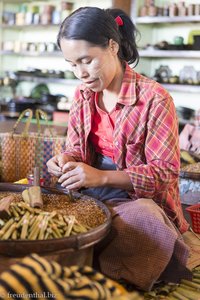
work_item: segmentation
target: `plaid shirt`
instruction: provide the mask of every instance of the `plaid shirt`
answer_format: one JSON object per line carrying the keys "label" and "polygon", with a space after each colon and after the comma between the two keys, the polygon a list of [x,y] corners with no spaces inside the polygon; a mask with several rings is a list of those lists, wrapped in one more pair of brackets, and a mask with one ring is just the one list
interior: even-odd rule
{"label": "plaid shirt", "polygon": [[[180,157],[179,146],[178,125],[175,108],[173,100],[169,94],[160,84],[137,73],[133,70],[127,64],[117,104],[117,109],[116,122],[113,134],[114,155],[113,158],[118,170],[123,170],[128,173],[133,186],[133,189],[130,195],[133,200],[140,198],[151,198],[160,206],[179,229],[182,233],[188,229],[188,225],[183,216],[180,200],[179,191],[179,179]],[[91,159],[90,146],[88,141],[88,137],[91,129],[92,119],[94,112],[94,105],[95,93],[80,84],[75,93],[75,98],[71,107],[68,128],[68,133],[65,153],[73,156],[76,160],[91,164]]]}

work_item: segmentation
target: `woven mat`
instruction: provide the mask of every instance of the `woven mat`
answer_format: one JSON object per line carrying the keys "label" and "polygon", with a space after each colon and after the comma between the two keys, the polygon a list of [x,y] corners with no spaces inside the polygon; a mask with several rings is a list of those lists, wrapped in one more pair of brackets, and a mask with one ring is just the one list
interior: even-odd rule
{"label": "woven mat", "polygon": [[183,234],[183,237],[185,242],[190,248],[190,255],[188,261],[187,266],[190,270],[194,268],[199,265],[200,265],[200,234],[194,234],[193,232],[189,231],[187,231],[187,232]]}
{"label": "woven mat", "polygon": [[[179,285],[175,284],[170,284],[158,283],[151,292],[143,292],[139,291],[134,287],[130,285],[131,286],[125,286],[128,292],[129,290],[129,295],[125,297],[121,297],[115,300],[159,300],[182,299],[186,299],[190,300],[191,299],[200,300],[200,292],[197,292],[197,296],[193,298],[187,297],[184,295],[179,294],[179,298],[174,298],[173,291],[177,293],[176,289],[177,289]],[[194,272],[195,272],[195,267],[200,266],[200,234],[195,234],[191,231],[187,231],[187,232],[183,234],[183,237],[185,242],[190,248],[190,255],[188,260],[187,267]],[[189,291],[191,288],[189,285],[188,287]],[[199,275],[200,273],[200,268],[198,267],[199,269]],[[199,288],[200,290],[200,286],[199,284]]]}

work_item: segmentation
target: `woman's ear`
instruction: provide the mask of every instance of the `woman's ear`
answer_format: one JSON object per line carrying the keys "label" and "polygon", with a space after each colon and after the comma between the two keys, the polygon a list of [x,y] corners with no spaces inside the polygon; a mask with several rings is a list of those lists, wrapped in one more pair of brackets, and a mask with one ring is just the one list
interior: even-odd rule
{"label": "woman's ear", "polygon": [[112,53],[115,55],[117,54],[119,50],[119,46],[117,42],[111,39],[109,41],[109,47]]}

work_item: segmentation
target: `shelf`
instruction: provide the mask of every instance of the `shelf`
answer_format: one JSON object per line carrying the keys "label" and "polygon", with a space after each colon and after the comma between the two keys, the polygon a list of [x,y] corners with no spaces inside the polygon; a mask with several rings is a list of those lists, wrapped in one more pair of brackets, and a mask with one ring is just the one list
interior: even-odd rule
{"label": "shelf", "polygon": [[48,56],[57,57],[62,57],[62,53],[60,51],[48,52],[33,52],[25,51],[21,52],[17,53],[19,52],[7,51],[0,51],[0,55],[6,55],[10,56],[8,55],[15,56],[22,56],[39,57],[50,57]]}
{"label": "shelf", "polygon": [[[61,84],[78,86],[81,82],[80,80],[76,79],[69,79],[55,78],[37,77],[22,76],[18,76],[19,80],[22,81],[28,81],[42,83],[57,83]],[[186,92],[199,93],[200,91],[200,86],[191,85],[173,84],[168,84],[160,83],[163,87],[170,91]]]}
{"label": "shelf", "polygon": [[59,27],[59,24],[30,24],[18,25],[14,25],[2,24],[1,23],[0,28],[9,29],[20,29],[37,28],[41,27],[39,28],[44,27],[46,28],[51,27]]}
{"label": "shelf", "polygon": [[165,58],[163,57],[172,58],[200,58],[200,51],[196,50],[162,50],[152,49],[150,50],[140,50],[139,53],[140,57]]}
{"label": "shelf", "polygon": [[[2,3],[7,3],[5,4],[10,3],[21,4],[21,0],[1,0]],[[23,1],[26,3],[37,2],[42,2],[40,1],[45,2],[49,2],[49,0],[27,0]]]}
{"label": "shelf", "polygon": [[168,84],[160,83],[163,87],[169,91],[181,92],[192,93],[200,93],[200,84],[199,86],[195,85],[191,85],[175,84]]}
{"label": "shelf", "polygon": [[[154,49],[156,50],[139,50],[139,53],[140,57],[155,58],[162,58],[166,57],[171,58],[200,58],[200,51],[190,50],[180,51],[182,50],[158,50]],[[11,55],[22,56],[26,56],[39,57],[37,56],[47,57],[51,56],[58,57],[62,57],[62,53],[61,51],[57,51],[47,52],[48,51],[42,52],[35,52],[25,51],[21,52],[5,51],[0,51],[0,55]]]}
{"label": "shelf", "polygon": [[147,17],[137,17],[136,20],[136,24],[148,24],[163,23],[167,23],[168,26],[173,23],[190,23],[200,22],[200,16],[192,16],[178,17],[180,16],[174,17],[165,17],[161,16],[155,17],[151,17],[145,16]]}
{"label": "shelf", "polygon": [[[151,49],[153,50],[139,50],[139,53],[140,57],[155,58],[165,58],[163,57],[172,58],[200,58],[200,51],[184,50],[186,51],[176,50],[157,50]],[[0,55],[23,56],[39,57],[38,56],[46,57],[50,56],[55,57],[62,57],[62,55],[61,51],[45,52],[35,52],[25,51],[21,52],[5,51],[0,51]]]}
{"label": "shelf", "polygon": [[81,83],[80,82],[78,79],[72,79],[56,78],[52,78],[40,77],[24,76],[17,76],[20,81],[36,82],[39,83],[57,83],[67,85],[71,85],[75,86]]}

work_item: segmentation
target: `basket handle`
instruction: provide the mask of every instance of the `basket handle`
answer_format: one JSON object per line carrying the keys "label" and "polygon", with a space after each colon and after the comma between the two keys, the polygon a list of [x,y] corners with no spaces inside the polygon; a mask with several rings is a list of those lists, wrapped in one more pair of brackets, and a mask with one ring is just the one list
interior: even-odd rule
{"label": "basket handle", "polygon": [[40,109],[36,109],[35,116],[36,114],[36,118],[38,133],[40,136],[41,132],[41,127],[40,120],[43,119],[44,119],[49,132],[52,137],[53,137],[53,133],[50,127],[48,122],[48,118],[47,113]]}
{"label": "basket handle", "polygon": [[15,133],[18,126],[24,116],[26,116],[27,113],[29,113],[29,114],[25,123],[25,126],[23,131],[22,134],[23,137],[27,137],[28,135],[29,130],[31,121],[33,116],[33,113],[31,109],[27,109],[23,111],[22,111],[13,127],[12,132],[13,135]]}

